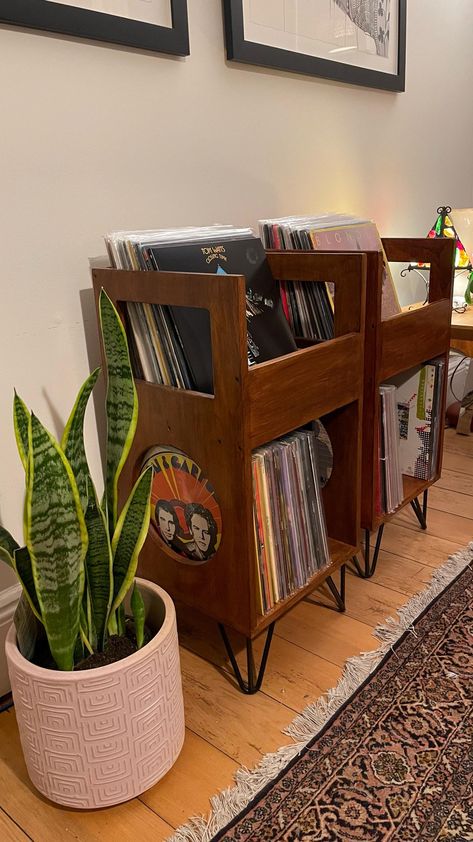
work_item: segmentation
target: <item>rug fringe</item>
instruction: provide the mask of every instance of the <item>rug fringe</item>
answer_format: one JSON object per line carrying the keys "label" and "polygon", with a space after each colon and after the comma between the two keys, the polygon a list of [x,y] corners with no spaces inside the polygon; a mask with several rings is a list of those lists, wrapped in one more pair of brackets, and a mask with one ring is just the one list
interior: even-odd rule
{"label": "rug fringe", "polygon": [[336,687],[329,690],[327,694],[305,708],[283,732],[296,741],[264,756],[256,768],[252,770],[242,767],[235,773],[235,784],[210,799],[211,811],[207,818],[203,816],[191,818],[188,823],[178,828],[165,842],[211,842],[212,838],[245,808],[251,800],[287,766],[323,728],[326,724],[378,666],[392,646],[412,627],[415,620],[429,605],[473,560],[473,541],[466,548],[452,555],[434,574],[426,589],[410,598],[406,604],[397,609],[398,619],[390,618],[376,627],[373,633],[382,643],[378,648],[347,660],[342,676]]}

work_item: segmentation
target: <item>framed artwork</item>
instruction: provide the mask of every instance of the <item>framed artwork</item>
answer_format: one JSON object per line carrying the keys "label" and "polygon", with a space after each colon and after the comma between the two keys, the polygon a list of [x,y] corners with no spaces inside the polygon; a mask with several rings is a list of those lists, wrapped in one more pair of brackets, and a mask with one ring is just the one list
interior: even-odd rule
{"label": "framed artwork", "polygon": [[187,9],[187,0],[0,0],[0,22],[34,28],[79,37],[125,45],[147,50],[184,56],[190,54],[189,43]]}
{"label": "framed artwork", "polygon": [[394,91],[403,91],[405,87],[406,19],[406,0],[223,0],[224,6],[226,45],[228,59],[316,76],[347,83]]}

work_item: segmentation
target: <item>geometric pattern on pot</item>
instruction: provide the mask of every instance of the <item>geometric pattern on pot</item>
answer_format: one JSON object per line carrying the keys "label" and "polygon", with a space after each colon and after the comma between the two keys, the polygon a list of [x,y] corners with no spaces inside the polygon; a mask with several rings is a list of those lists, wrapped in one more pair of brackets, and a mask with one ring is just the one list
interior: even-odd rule
{"label": "geometric pattern on pot", "polygon": [[20,735],[30,778],[40,792],[60,804],[85,809],[108,806],[133,798],[155,784],[172,766],[181,750],[184,736],[184,718],[177,632],[172,602],[172,617],[167,605],[165,625],[142,650],[115,664],[95,670],[72,673],[48,671],[26,662],[18,652],[13,626],[9,633],[7,645],[10,675]]}

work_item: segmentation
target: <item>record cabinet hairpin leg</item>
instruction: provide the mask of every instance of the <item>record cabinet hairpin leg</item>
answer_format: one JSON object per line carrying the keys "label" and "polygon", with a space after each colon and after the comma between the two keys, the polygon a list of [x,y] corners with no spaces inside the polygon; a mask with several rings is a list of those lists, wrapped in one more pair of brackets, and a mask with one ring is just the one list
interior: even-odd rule
{"label": "record cabinet hairpin leg", "polygon": [[425,530],[427,527],[427,516],[428,494],[428,488],[423,493],[423,497],[422,506],[421,506],[417,497],[411,501],[411,505],[422,529]]}
{"label": "record cabinet hairpin leg", "polygon": [[336,585],[331,576],[327,577],[326,582],[335,600],[337,607],[340,612],[344,612],[346,610],[345,601],[345,581],[346,567],[344,563],[340,569],[340,590],[338,590]]}
{"label": "record cabinet hairpin leg", "polygon": [[[346,571],[346,566],[344,563],[340,568],[340,591],[337,587],[331,575],[327,577],[322,584],[327,584],[333,597],[334,597],[336,610],[343,612],[345,611],[345,593]],[[332,609],[332,606],[321,602],[313,598],[312,594],[309,594],[304,597],[304,602]]]}
{"label": "record cabinet hairpin leg", "polygon": [[370,530],[364,530],[365,535],[364,556],[364,570],[361,566],[357,556],[353,556],[352,560],[358,574],[362,578],[370,578],[374,575],[376,568],[385,524],[383,522],[379,527],[377,534],[376,542],[374,552],[372,559],[370,557]]}
{"label": "record cabinet hairpin leg", "polygon": [[269,625],[262,657],[257,676],[255,667],[252,642],[251,638],[246,638],[247,670],[247,681],[244,680],[237,662],[229,639],[223,624],[218,624],[219,629],[229,658],[239,686],[243,693],[250,695],[254,694],[260,690],[264,676],[266,666],[275,625],[275,621]]}

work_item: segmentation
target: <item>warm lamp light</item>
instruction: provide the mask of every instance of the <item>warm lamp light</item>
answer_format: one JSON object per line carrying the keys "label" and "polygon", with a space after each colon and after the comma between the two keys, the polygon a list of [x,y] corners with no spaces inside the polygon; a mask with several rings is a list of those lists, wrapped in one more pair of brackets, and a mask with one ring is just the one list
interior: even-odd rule
{"label": "warm lamp light", "polygon": [[[473,263],[473,208],[464,208],[462,209],[452,209],[450,215],[453,223],[471,263]],[[472,294],[473,290],[473,271],[471,271],[469,277],[465,294],[465,299],[468,304],[473,304]]]}

